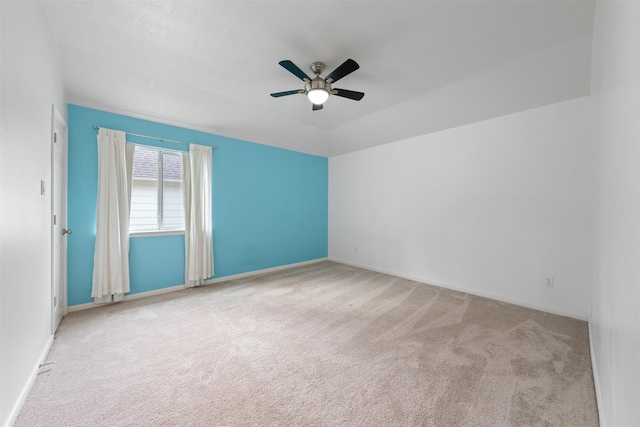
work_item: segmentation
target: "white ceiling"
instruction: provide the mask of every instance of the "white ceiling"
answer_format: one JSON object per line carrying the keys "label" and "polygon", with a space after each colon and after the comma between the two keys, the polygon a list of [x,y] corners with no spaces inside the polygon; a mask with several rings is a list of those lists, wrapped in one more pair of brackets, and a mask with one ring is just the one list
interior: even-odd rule
{"label": "white ceiling", "polygon": [[[518,1],[119,1],[44,1],[43,6],[59,47],[68,102],[319,155],[330,156],[485,118],[488,110],[501,114],[585,94],[588,89],[590,43],[595,5],[594,1]],[[302,88],[302,82],[277,64],[280,60],[290,59],[308,74],[311,61],[324,61],[329,73],[349,57],[358,62],[361,68],[334,86],[367,93],[361,102],[331,96],[323,110],[312,112],[310,102],[301,94],[274,99],[269,93]],[[496,101],[492,111],[485,102],[506,83],[505,93],[518,93],[518,101]],[[440,105],[449,104],[449,117],[436,117]],[[451,118],[451,111],[460,111],[459,118]],[[540,96],[548,85],[549,97]],[[538,65],[553,60],[554,66]]]}

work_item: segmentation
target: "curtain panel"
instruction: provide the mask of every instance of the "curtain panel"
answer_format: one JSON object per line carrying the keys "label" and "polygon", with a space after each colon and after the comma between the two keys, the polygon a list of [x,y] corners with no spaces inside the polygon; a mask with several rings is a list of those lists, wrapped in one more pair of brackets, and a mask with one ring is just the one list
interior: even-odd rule
{"label": "curtain panel", "polygon": [[131,192],[131,180],[134,145],[126,143],[126,132],[100,128],[98,132],[98,195],[96,215],[96,235],[92,289],[92,296],[95,302],[103,303],[121,300],[126,292],[130,292],[129,265],[129,215]]}
{"label": "curtain panel", "polygon": [[213,239],[212,224],[211,190],[212,182],[212,147],[190,144],[188,153],[183,153],[183,170],[185,213],[185,287],[192,287],[203,284],[204,280],[214,275]]}

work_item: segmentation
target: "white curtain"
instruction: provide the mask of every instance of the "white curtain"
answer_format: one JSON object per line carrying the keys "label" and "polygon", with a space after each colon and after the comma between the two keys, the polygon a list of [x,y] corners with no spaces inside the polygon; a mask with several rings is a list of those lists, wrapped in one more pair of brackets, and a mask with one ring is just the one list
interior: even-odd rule
{"label": "white curtain", "polygon": [[211,196],[212,168],[212,147],[190,144],[188,153],[183,153],[183,173],[185,208],[185,287],[199,286],[204,280],[214,275]]}
{"label": "white curtain", "polygon": [[98,132],[98,194],[96,218],[96,235],[92,290],[92,296],[95,302],[102,303],[121,300],[126,292],[130,292],[129,267],[129,215],[131,192],[131,179],[134,145],[126,143],[126,132],[100,128]]}

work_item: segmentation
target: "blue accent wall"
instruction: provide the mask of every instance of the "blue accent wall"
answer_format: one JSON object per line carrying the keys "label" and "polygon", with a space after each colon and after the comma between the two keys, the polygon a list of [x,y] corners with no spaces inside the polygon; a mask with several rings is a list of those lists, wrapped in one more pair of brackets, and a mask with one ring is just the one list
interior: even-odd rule
{"label": "blue accent wall", "polygon": [[[217,147],[213,155],[213,223],[215,278],[328,257],[328,158],[321,157],[110,113],[69,104],[68,112],[68,225],[73,231],[68,240],[68,306],[92,302],[91,293],[96,221],[97,177],[97,132],[93,125],[135,133]],[[132,237],[130,243],[130,259],[131,295],[184,284],[184,235],[165,236]],[[187,146],[129,136],[128,141],[186,151]]]}

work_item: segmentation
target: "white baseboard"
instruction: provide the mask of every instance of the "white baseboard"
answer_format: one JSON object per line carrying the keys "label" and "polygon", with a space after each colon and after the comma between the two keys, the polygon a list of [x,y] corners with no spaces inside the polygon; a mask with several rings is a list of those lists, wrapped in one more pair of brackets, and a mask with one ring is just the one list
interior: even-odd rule
{"label": "white baseboard", "polygon": [[14,425],[27,398],[38,376],[40,367],[46,360],[54,340],[54,336],[51,335],[44,348],[40,356],[36,365],[33,369],[21,392],[18,400],[12,409],[5,425],[5,427],[10,427]]}
{"label": "white baseboard", "polygon": [[[129,295],[125,295],[121,301],[126,301],[138,299],[167,293],[173,292],[185,289],[184,284],[176,286],[165,288],[144,292]],[[100,307],[107,305],[114,304],[112,303],[88,303],[71,306],[68,309],[69,312],[73,312],[78,311]]]}
{"label": "white baseboard", "polygon": [[591,319],[589,319],[588,326],[591,362],[597,406],[599,421],[601,427],[605,427],[606,425],[603,410],[602,393],[600,385],[599,375],[597,365],[597,361],[595,357],[595,353],[593,344],[592,325]]}
{"label": "white baseboard", "polygon": [[462,286],[454,285],[447,283],[443,283],[427,278],[408,275],[398,272],[378,268],[333,258],[329,257],[328,260],[339,263],[369,270],[427,284],[486,298],[549,313],[585,321],[588,321],[588,315],[561,310],[540,306],[521,300],[505,297],[501,295],[488,292],[484,292],[474,289]]}
{"label": "white baseboard", "polygon": [[205,281],[205,285],[213,284],[237,279],[249,277],[261,274],[284,270],[296,267],[308,265],[328,260],[326,257],[297,263],[274,267],[265,269],[257,270],[250,272],[227,276],[219,278],[212,279]]}
{"label": "white baseboard", "polygon": [[[243,278],[276,271],[307,265],[328,260],[327,257],[290,264],[233,275],[212,279],[205,281],[204,285],[213,284],[236,279]],[[184,284],[181,285],[145,292],[138,293],[130,295],[125,295],[122,301],[126,301],[158,295],[182,290],[186,289]],[[68,307],[68,311],[73,312],[100,307],[113,303],[101,304],[92,302]]]}

